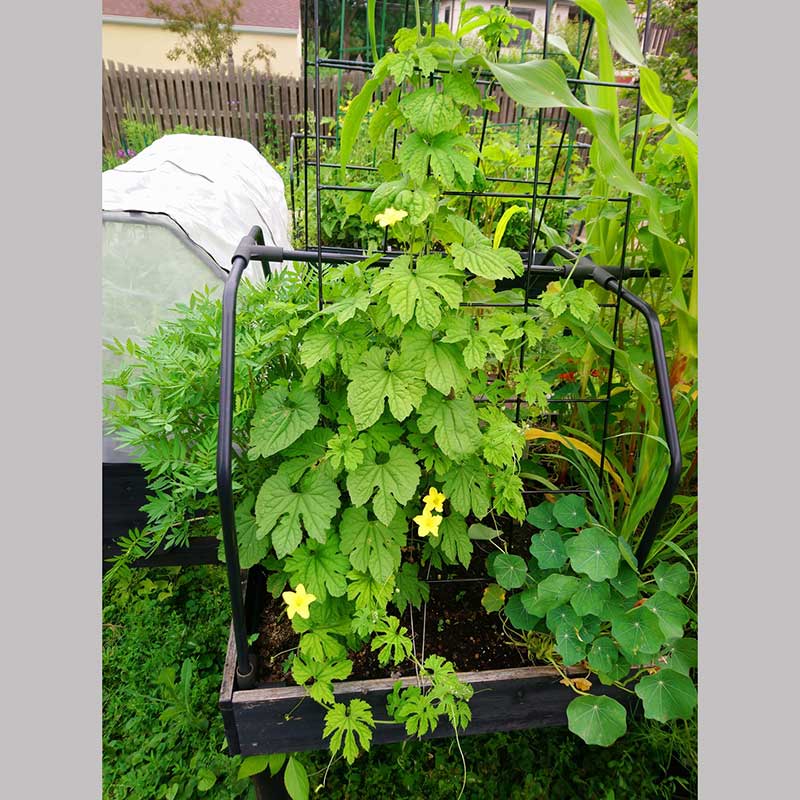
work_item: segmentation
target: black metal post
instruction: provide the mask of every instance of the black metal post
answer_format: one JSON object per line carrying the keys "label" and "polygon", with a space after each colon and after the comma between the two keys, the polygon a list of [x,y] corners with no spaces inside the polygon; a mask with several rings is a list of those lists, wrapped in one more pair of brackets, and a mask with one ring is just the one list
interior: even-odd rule
{"label": "black metal post", "polygon": [[640,312],[644,317],[648,326],[665,437],[670,455],[670,464],[665,481],[636,552],[637,561],[641,567],[644,563],[650,550],[679,484],[682,468],[682,460],[679,437],[672,399],[668,368],[659,319],[657,313],[643,299],[621,286],[621,281],[602,267],[594,266],[591,277],[604,288],[616,293],[618,297]]}

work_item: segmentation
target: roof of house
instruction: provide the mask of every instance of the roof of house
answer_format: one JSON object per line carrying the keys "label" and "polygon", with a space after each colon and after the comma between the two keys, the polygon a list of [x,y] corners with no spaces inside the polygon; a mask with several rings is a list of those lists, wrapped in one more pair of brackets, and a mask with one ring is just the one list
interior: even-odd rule
{"label": "roof of house", "polygon": [[[300,24],[299,11],[299,0],[243,0],[241,7],[236,20],[237,25],[263,27],[298,29]],[[103,15],[133,18],[156,18],[149,12],[147,0],[103,0]],[[182,4],[177,0],[163,0],[171,3],[179,9]]]}

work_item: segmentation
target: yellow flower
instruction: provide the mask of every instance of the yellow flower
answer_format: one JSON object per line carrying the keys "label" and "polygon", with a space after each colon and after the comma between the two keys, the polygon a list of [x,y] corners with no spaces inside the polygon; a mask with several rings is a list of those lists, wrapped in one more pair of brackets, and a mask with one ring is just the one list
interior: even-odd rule
{"label": "yellow flower", "polygon": [[426,511],[436,511],[442,514],[443,510],[443,502],[447,499],[445,494],[438,491],[435,487],[431,487],[427,495],[423,499]]}
{"label": "yellow flower", "polygon": [[381,227],[391,226],[408,216],[408,212],[405,210],[399,210],[392,207],[387,207],[383,212],[376,215],[374,221],[379,223]]}
{"label": "yellow flower", "polygon": [[310,603],[317,599],[313,594],[306,592],[305,588],[303,584],[298,584],[295,591],[287,591],[282,594],[282,597],[287,606],[287,612],[289,619],[292,619],[296,613],[304,619],[308,619],[310,615],[309,608]]}
{"label": "yellow flower", "polygon": [[421,515],[414,517],[413,521],[419,525],[419,536],[424,537],[430,534],[438,538],[438,532],[439,526],[442,520],[441,516],[431,514],[430,510],[426,506]]}

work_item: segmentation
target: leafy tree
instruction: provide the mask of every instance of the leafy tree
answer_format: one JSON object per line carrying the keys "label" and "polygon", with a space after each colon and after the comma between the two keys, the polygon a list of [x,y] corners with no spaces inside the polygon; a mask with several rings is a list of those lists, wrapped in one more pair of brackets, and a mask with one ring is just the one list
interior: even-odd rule
{"label": "leafy tree", "polygon": [[[226,61],[233,62],[232,48],[240,36],[233,29],[243,0],[186,0],[178,7],[167,1],[148,0],[148,8],[151,13],[165,21],[167,30],[179,35],[180,43],[167,52],[167,56],[171,61],[184,57],[192,64],[200,68],[219,67]],[[243,55],[242,62],[245,67],[254,69],[258,61],[263,61],[268,72],[271,58],[275,58],[275,51],[260,42],[254,50],[249,50]]]}
{"label": "leafy tree", "polygon": [[165,21],[167,30],[179,35],[181,43],[172,48],[166,55],[171,60],[177,60],[182,57],[201,68],[220,66],[224,60],[232,57],[232,48],[238,38],[238,34],[232,30],[243,0],[219,0],[215,3],[210,0],[184,0],[179,8],[170,2],[157,2],[157,0],[148,0],[148,8],[151,13]]}

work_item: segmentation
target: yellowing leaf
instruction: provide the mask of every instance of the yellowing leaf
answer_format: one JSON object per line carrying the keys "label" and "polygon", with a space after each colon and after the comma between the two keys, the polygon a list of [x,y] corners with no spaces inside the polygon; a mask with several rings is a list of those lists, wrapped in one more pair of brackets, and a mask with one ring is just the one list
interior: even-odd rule
{"label": "yellowing leaf", "polygon": [[[577,450],[588,456],[593,462],[599,466],[601,462],[601,454],[595,449],[586,443],[574,437],[565,436],[556,432],[535,428],[531,428],[526,430],[524,434],[526,439],[530,441],[540,439],[552,440]],[[627,500],[628,496],[622,480],[617,472],[612,468],[607,459],[603,466],[604,470],[608,473],[618,486],[624,498]]]}

